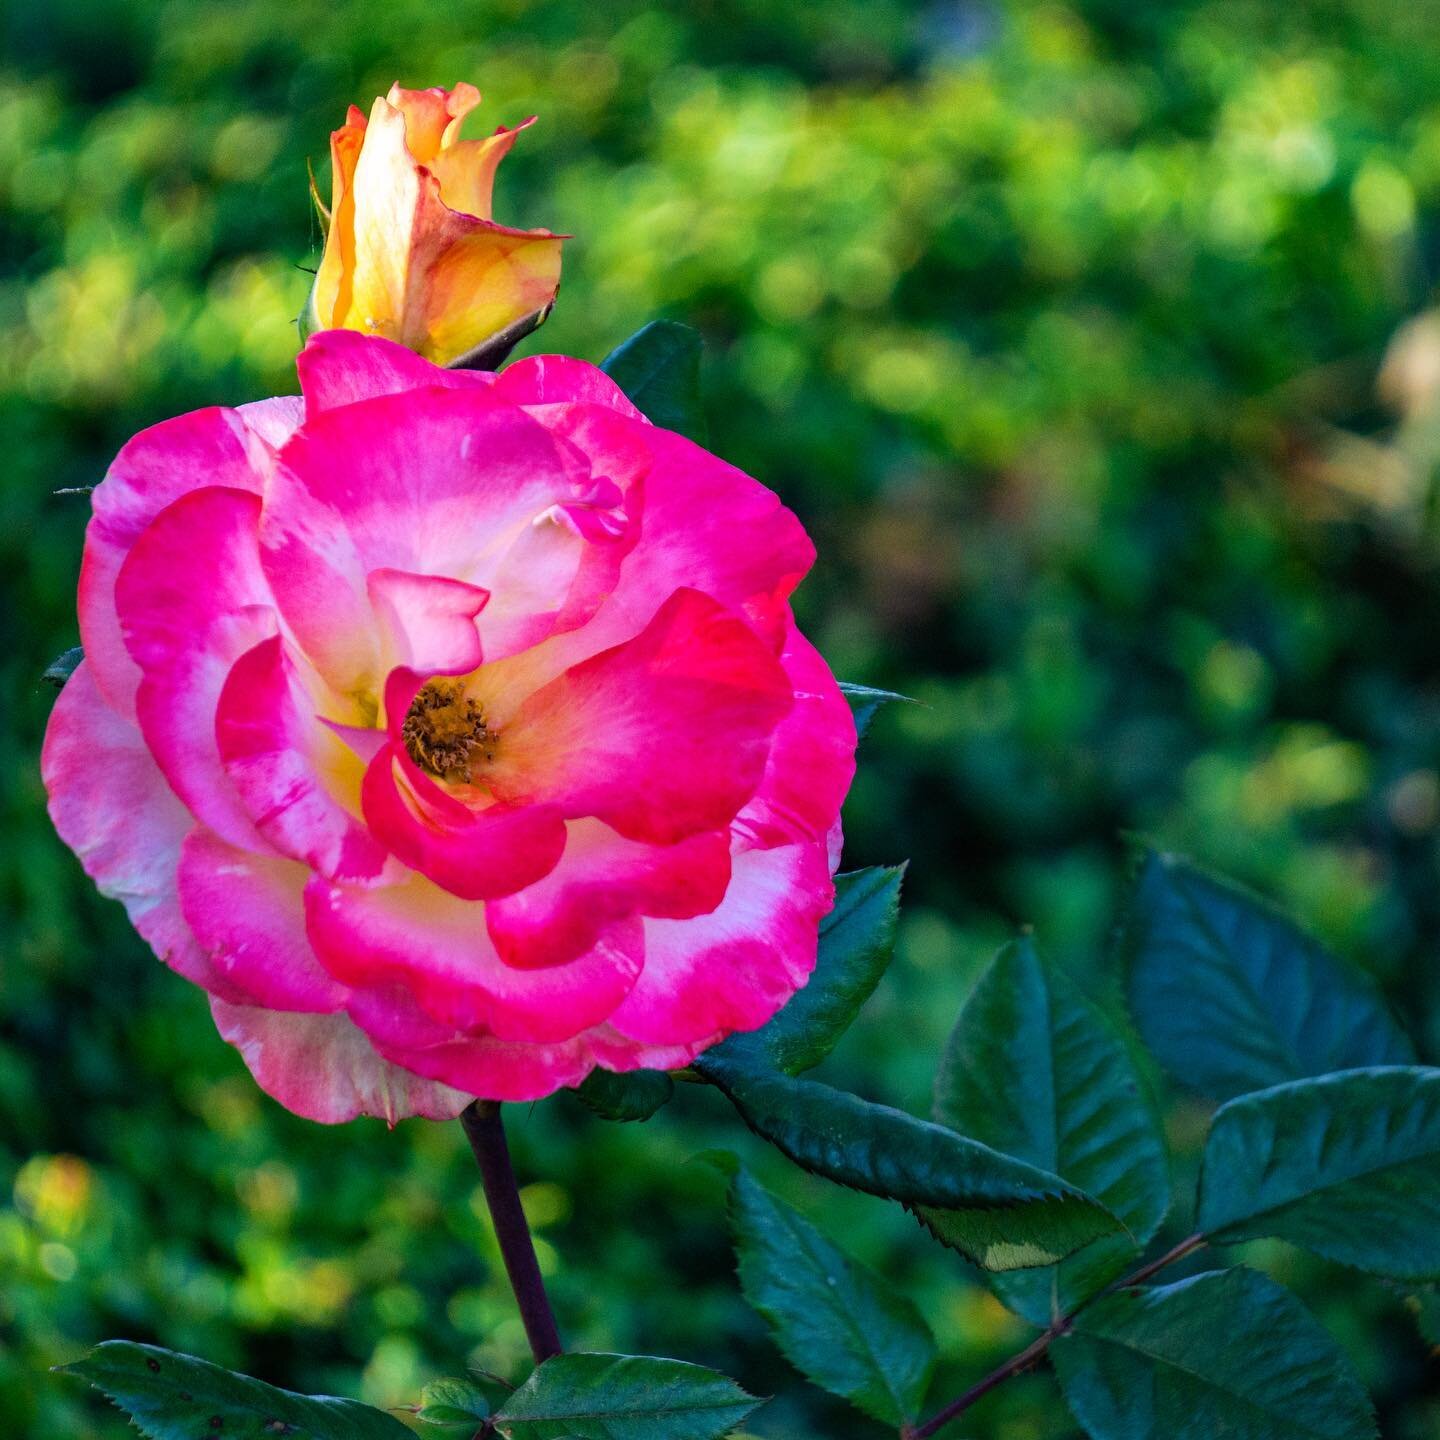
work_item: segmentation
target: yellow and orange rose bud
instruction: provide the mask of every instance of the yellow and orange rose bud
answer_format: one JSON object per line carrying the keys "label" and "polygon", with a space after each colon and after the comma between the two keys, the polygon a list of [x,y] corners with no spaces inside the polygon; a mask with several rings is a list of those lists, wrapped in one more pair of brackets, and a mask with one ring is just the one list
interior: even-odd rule
{"label": "yellow and orange rose bud", "polygon": [[461,83],[453,89],[406,90],[397,85],[374,102],[368,118],[352,105],[344,126],[332,133],[332,202],[324,214],[328,236],[305,319],[306,330],[350,329],[394,339],[440,365],[454,363],[496,344],[501,350],[536,326],[549,311],[559,285],[562,238],[546,230],[521,230],[499,225],[490,218],[494,173],[527,122],[478,140],[459,139],[463,119],[481,100],[475,87]]}

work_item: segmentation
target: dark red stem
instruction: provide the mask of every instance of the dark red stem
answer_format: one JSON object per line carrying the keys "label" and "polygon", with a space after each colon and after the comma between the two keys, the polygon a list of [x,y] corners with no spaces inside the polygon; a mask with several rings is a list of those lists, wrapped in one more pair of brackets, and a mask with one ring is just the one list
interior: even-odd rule
{"label": "dark red stem", "polygon": [[524,1214],[497,1101],[476,1100],[459,1117],[481,1172],[486,1198],[504,1263],[536,1364],[562,1353],[563,1348],[541,1275],[530,1231]]}

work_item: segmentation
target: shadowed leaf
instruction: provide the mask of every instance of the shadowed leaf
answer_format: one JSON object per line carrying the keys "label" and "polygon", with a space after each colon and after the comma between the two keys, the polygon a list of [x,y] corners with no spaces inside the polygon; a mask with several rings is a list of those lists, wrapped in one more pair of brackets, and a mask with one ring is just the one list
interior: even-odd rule
{"label": "shadowed leaf", "polygon": [[731,1210],[736,1232],[739,1278],[746,1298],[766,1319],[782,1352],[811,1382],[846,1399],[876,1420],[896,1426],[913,1417],[925,1394],[935,1359],[934,1338],[914,1305],[871,1271],[850,1259],[792,1208],[776,1198],[741,1171],[731,1189]]}
{"label": "shadowed leaf", "polygon": [[805,1170],[859,1191],[898,1201],[913,1212],[944,1243],[960,1250],[984,1269],[1004,1270],[1049,1264],[1122,1226],[1099,1202],[1051,1174],[937,1125],[823,1085],[775,1073],[749,1071],[711,1052],[697,1059],[696,1068],[727,1095],[749,1127]]}
{"label": "shadowed leaf", "polygon": [[1150,853],[1142,863],[1125,922],[1121,946],[1127,969],[1131,1010],[1145,1042],[1176,1079],[1220,1100],[1287,1081],[1356,1067],[1410,1063],[1414,1052],[1368,978],[1344,966],[1270,904],[1175,857]]}
{"label": "shadowed leaf", "polygon": [[698,331],[676,322],[661,320],[649,323],[609,354],[600,366],[653,424],[678,432],[703,445],[707,443],[708,432],[704,415],[700,384],[700,362],[703,344]]}
{"label": "shadowed leaf", "polygon": [[729,1433],[762,1403],[723,1375],[700,1366],[669,1359],[605,1354],[571,1353],[546,1360],[508,1399],[494,1419],[499,1432],[509,1440],[715,1440]]}
{"label": "shadowed leaf", "polygon": [[1292,1295],[1258,1272],[1240,1269],[1200,1275],[1162,1288],[1120,1291],[1082,1312],[1073,1331],[1055,1342],[1051,1354],[1067,1403],[1092,1440],[1310,1440],[1371,1440],[1378,1433],[1368,1397],[1333,1338]]}
{"label": "shadowed leaf", "polygon": [[201,1436],[224,1436],[231,1440],[405,1440],[413,1433],[391,1415],[351,1400],[304,1396],[279,1389],[196,1358],[147,1345],[123,1341],[105,1341],[82,1359],[59,1369],[89,1382],[116,1404],[150,1440],[195,1440]]}
{"label": "shadowed leaf", "polygon": [[1006,1304],[1034,1323],[1045,1326],[1111,1281],[1158,1229],[1169,1203],[1168,1165],[1160,1124],[1125,1042],[1108,1017],[1067,978],[1042,961],[1029,937],[1004,948],[977,982],[952,1033],[936,1083],[935,1118],[955,1130],[1061,1177],[1098,1198],[1125,1224],[1129,1233],[1105,1238],[1055,1267],[994,1276],[991,1286]]}
{"label": "shadowed leaf", "polygon": [[494,1408],[507,1398],[512,1388],[495,1379],[473,1375],[440,1379],[427,1386],[422,1393],[418,1418],[427,1424],[445,1427],[464,1427],[467,1436],[473,1434],[489,1416]]}
{"label": "shadowed leaf", "polygon": [[1198,1225],[1215,1240],[1226,1243],[1265,1237],[1287,1240],[1339,1262],[1399,1280],[1440,1280],[1440,1070],[1410,1067],[1359,1070],[1284,1085],[1236,1099],[1217,1111],[1206,1147],[1201,1180]]}

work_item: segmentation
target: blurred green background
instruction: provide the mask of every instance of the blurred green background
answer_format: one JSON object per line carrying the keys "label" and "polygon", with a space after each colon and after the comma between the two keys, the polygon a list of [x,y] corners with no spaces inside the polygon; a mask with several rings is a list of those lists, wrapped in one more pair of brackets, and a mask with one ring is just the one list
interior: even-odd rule
{"label": "blurred green background", "polygon": [[[287,1383],[396,1405],[468,1359],[514,1373],[525,1354],[459,1126],[307,1125],[265,1099],[211,1028],[202,995],[160,967],[85,881],[45,821],[35,756],[52,695],[36,677],[76,636],[73,599],[87,500],[56,490],[93,484],[127,435],[178,410],[293,390],[294,325],[317,242],[304,176],[347,107],[389,87],[473,80],[487,93],[476,130],[541,113],[501,173],[498,218],[572,232],[557,315],[528,346],[598,357],[661,313],[704,330],[714,447],[780,491],[812,528],[822,556],[799,606],[838,675],[920,697],[878,719],[848,810],[848,865],[913,859],[898,961],[827,1077],[918,1111],[945,1033],[977,969],[1016,922],[1033,922],[1049,951],[1098,988],[1125,870],[1124,832],[1142,831],[1268,891],[1385,984],[1431,1062],[1440,1061],[1440,514],[1440,319],[1429,315],[1440,254],[1440,6],[1375,0],[1089,0],[1068,4],[577,0],[245,0],[8,0],[0,62],[0,756],[0,1432],[27,1437],[122,1436],[122,1418],[47,1368],[106,1336],[152,1339]],[[576,1345],[678,1354],[778,1396],[751,1424],[757,1436],[879,1435],[789,1373],[735,1291],[718,1178],[691,1155],[731,1144],[822,1225],[914,1290],[942,1339],[941,1399],[1022,1343],[1027,1332],[896,1208],[810,1182],[759,1151],[713,1093],[685,1093],[645,1127],[606,1126],[566,1096],[511,1115],[512,1139],[564,1329]],[[1404,1295],[1275,1246],[1250,1256],[1296,1286],[1356,1358],[1393,1440],[1440,1436],[1440,1368]],[[1037,1440],[1076,1433],[1044,1375],[1009,1385],[965,1418],[971,1438]],[[1180,1235],[1204,1112],[1171,1096]]]}

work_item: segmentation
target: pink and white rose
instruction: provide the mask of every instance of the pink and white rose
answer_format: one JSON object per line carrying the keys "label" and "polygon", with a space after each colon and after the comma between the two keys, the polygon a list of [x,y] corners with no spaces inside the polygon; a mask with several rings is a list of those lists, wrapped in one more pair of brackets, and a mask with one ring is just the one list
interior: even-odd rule
{"label": "pink and white rose", "polygon": [[475,1096],[522,1101],[580,1082],[593,1069],[676,1068],[730,1032],[762,1026],[809,976],[838,858],[840,807],[853,773],[855,727],[829,669],[794,624],[788,598],[815,558],[802,526],[768,489],[681,436],[650,425],[600,370],[554,355],[520,361],[498,375],[442,370],[388,340],[331,330],[314,336],[299,359],[302,396],[188,413],[135,436],[95,492],[78,595],[84,660],[57,700],[42,761],[58,832],[167,965],[207,990],[217,1025],[271,1096],[313,1119],[455,1115]]}

